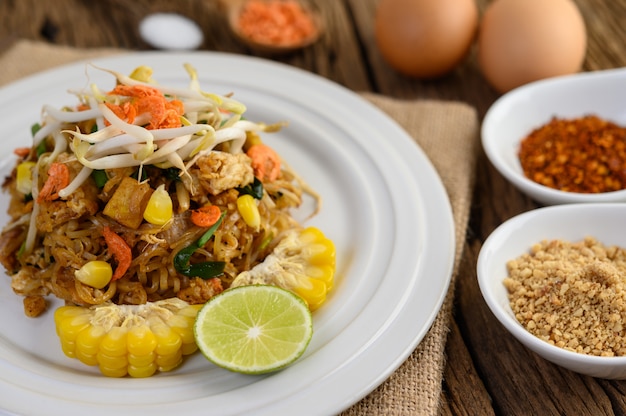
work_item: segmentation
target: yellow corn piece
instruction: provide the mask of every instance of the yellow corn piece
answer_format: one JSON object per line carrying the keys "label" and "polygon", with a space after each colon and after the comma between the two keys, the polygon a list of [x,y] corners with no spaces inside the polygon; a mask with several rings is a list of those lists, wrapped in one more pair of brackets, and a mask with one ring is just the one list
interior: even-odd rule
{"label": "yellow corn piece", "polygon": [[36,163],[31,161],[21,162],[17,167],[16,178],[16,189],[23,194],[27,195],[32,192],[32,170],[36,165]]}
{"label": "yellow corn piece", "polygon": [[173,205],[172,200],[169,194],[165,189],[163,183],[152,193],[143,214],[144,219],[148,222],[154,225],[163,225],[170,221],[173,215]]}
{"label": "yellow corn piece", "polygon": [[246,134],[246,139],[245,144],[246,148],[248,148],[254,145],[261,144],[263,143],[261,138],[259,134],[256,132],[251,131],[247,131]]}
{"label": "yellow corn piece", "polygon": [[143,65],[135,68],[130,75],[130,78],[140,81],[148,83],[153,82],[152,78],[153,70],[152,68],[148,66]]}
{"label": "yellow corn piece", "polygon": [[76,279],[88,286],[98,289],[104,288],[111,280],[113,273],[111,265],[104,261],[98,260],[94,260],[86,263],[78,270],[75,273]]}
{"label": "yellow corn piece", "polygon": [[244,220],[246,224],[252,228],[257,229],[259,228],[261,220],[259,211],[255,198],[248,194],[238,196],[237,201],[237,207],[240,214]]}
{"label": "yellow corn piece", "polygon": [[177,298],[139,305],[125,305],[121,306],[109,303],[88,308],[77,306],[62,306],[55,311],[54,320],[63,351],[66,356],[77,359],[87,365],[99,367],[101,373],[110,377],[150,377],[158,371],[170,371],[180,365],[184,356],[195,352],[197,348],[193,333],[193,322],[201,305],[191,305]]}
{"label": "yellow corn piece", "polygon": [[294,287],[294,292],[304,299],[307,303],[310,309],[313,310],[317,309],[326,299],[327,287],[324,281],[309,277],[301,280],[299,286]]}
{"label": "yellow corn piece", "polygon": [[302,230],[295,230],[291,232],[278,244],[274,250],[263,262],[252,269],[239,274],[232,283],[230,287],[235,287],[250,284],[272,284],[294,292],[304,299],[312,311],[318,308],[326,301],[327,294],[333,288],[336,263],[335,257],[336,251],[333,242],[329,239],[318,229],[313,226]]}

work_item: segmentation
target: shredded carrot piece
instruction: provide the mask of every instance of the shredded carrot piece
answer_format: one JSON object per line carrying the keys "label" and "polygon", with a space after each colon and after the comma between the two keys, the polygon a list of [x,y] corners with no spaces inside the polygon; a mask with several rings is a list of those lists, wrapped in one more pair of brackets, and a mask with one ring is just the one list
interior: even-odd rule
{"label": "shredded carrot piece", "polygon": [[136,117],[146,113],[150,114],[150,118],[147,129],[172,128],[180,127],[182,125],[180,117],[184,112],[184,106],[180,100],[168,100],[161,92],[154,88],[138,85],[134,86],[118,85],[107,94],[110,94],[131,97],[131,100],[118,104],[106,103],[107,107],[123,120],[129,123],[133,123]]}
{"label": "shredded carrot piece", "polygon": [[155,88],[150,87],[142,85],[123,85],[119,84],[107,94],[114,95],[118,95],[139,98],[151,96],[162,96],[162,94]]}
{"label": "shredded carrot piece", "polygon": [[281,167],[281,161],[279,155],[270,147],[264,144],[257,144],[250,147],[246,153],[252,160],[252,166],[256,177],[262,181],[266,179],[270,181],[273,181],[277,179],[280,173]]}
{"label": "shredded carrot piece", "polygon": [[25,157],[29,155],[31,150],[31,148],[29,147],[22,147],[14,149],[14,154],[20,157]]}
{"label": "shredded carrot piece", "polygon": [[122,277],[131,265],[132,257],[131,249],[124,239],[113,231],[107,225],[103,229],[103,235],[108,248],[117,262],[118,263],[111,280],[114,281]]}
{"label": "shredded carrot piece", "polygon": [[210,227],[216,223],[219,219],[221,215],[221,211],[219,207],[215,205],[206,205],[202,207],[191,211],[191,220],[194,225],[201,227]]}
{"label": "shredded carrot piece", "polygon": [[254,0],[249,0],[243,8],[238,21],[240,29],[243,35],[259,43],[275,45],[294,45],[312,36],[316,30],[313,19],[299,3],[293,0],[276,0],[272,1]]}
{"label": "shredded carrot piece", "polygon": [[59,191],[68,186],[70,182],[70,174],[69,169],[66,164],[53,162],[48,170],[48,177],[37,198],[37,202],[40,203],[44,201],[52,201],[59,198]]}
{"label": "shredded carrot piece", "polygon": [[112,111],[113,111],[116,116],[125,121],[131,124],[133,123],[137,114],[137,110],[136,107],[131,105],[130,102],[124,102],[123,104],[117,105],[109,103],[104,104]]}

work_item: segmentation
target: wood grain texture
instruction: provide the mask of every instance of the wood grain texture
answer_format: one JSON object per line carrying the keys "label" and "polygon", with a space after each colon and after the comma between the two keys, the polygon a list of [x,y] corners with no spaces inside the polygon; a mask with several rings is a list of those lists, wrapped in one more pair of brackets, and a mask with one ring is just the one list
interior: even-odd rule
{"label": "wood grain texture", "polygon": [[[500,176],[481,153],[477,166],[477,178],[465,252],[456,289],[455,318],[446,349],[447,361],[440,411],[440,415],[530,415],[601,415],[626,414],[626,382],[594,379],[564,370],[545,361],[526,349],[508,334],[492,315],[483,301],[476,281],[475,264],[482,242],[501,222],[538,205],[521,194]],[[482,119],[489,107],[499,96],[483,79],[477,64],[475,47],[457,69],[441,79],[426,81],[415,80],[398,74],[385,63],[376,47],[373,21],[378,0],[319,0],[311,2],[322,14],[326,30],[321,40],[309,49],[287,56],[272,57],[278,61],[316,73],[355,91],[371,91],[398,98],[430,98],[461,101],[474,106]],[[148,13],[174,11],[194,19],[201,27],[206,38],[200,49],[248,54],[252,53],[235,40],[228,30],[220,3],[216,0],[182,0],[174,2],[166,0],[58,0],[50,1],[28,0],[0,0],[0,48],[6,46],[2,40],[17,37],[79,47],[98,47],[109,46],[140,50],[150,49],[139,37],[138,26],[140,19]],[[583,69],[591,71],[626,66],[626,0],[575,0],[585,18],[588,34],[588,49]],[[490,1],[476,0],[482,14]]]}

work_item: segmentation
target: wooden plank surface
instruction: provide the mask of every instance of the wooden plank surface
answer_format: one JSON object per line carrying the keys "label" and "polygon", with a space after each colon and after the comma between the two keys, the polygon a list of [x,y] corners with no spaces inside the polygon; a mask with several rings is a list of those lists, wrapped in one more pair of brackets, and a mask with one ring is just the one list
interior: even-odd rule
{"label": "wooden plank surface", "polygon": [[[495,319],[481,299],[474,270],[481,243],[500,223],[517,214],[538,206],[520,193],[496,173],[482,153],[477,166],[477,179],[461,274],[456,287],[455,317],[446,350],[447,360],[441,406],[441,415],[484,415],[495,414],[518,415],[540,414],[595,415],[626,414],[626,382],[600,380],[575,374],[548,363],[527,350],[510,336]],[[439,80],[421,82],[395,73],[382,59],[374,41],[373,21],[378,0],[318,0],[313,3],[321,10],[327,31],[318,44],[303,52],[274,59],[316,73],[356,91],[372,91],[398,98],[429,98],[464,101],[475,107],[481,118],[499,95],[484,82],[476,62],[475,49],[464,63],[451,74]],[[140,50],[149,48],[138,36],[138,24],[141,17],[155,11],[176,11],[192,18],[201,25],[206,37],[201,49],[242,53],[250,52],[230,36],[223,17],[224,11],[216,0],[184,0],[173,2],[166,0],[103,0],[90,2],[79,0],[0,0],[0,41],[9,36],[40,40],[79,47],[121,47]],[[626,0],[575,0],[585,17],[588,33],[588,49],[584,70],[596,70],[626,66]],[[482,13],[489,0],[476,0]]]}

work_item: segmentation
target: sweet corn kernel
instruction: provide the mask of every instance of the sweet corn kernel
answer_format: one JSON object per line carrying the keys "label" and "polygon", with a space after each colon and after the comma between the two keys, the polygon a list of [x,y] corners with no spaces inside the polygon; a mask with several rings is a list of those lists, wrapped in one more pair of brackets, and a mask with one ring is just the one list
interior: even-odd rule
{"label": "sweet corn kernel", "polygon": [[181,347],[182,354],[185,355],[190,355],[194,353],[198,349],[197,345],[194,340],[194,342],[187,343],[183,343]]}
{"label": "sweet corn kernel", "polygon": [[152,352],[145,355],[140,355],[128,354],[128,364],[137,368],[143,367],[147,367],[155,361],[156,357],[156,353]]}
{"label": "sweet corn kernel", "polygon": [[62,337],[67,341],[74,343],[78,334],[79,333],[90,325],[89,319],[90,319],[88,315],[79,315],[75,316],[71,316],[64,320],[62,320],[57,328]]}
{"label": "sweet corn kernel", "polygon": [[165,189],[164,185],[162,184],[152,193],[144,212],[143,216],[146,221],[154,225],[163,225],[170,221],[173,215],[173,205],[172,200],[169,194]]}
{"label": "sweet corn kernel", "polygon": [[76,344],[72,341],[62,340],[61,343],[61,347],[63,352],[67,357],[72,358],[76,358],[75,345]]}
{"label": "sweet corn kernel", "polygon": [[127,348],[129,353],[138,356],[144,356],[152,353],[156,347],[157,341],[155,336],[147,325],[143,325],[141,326],[133,327],[128,331],[127,340]]}
{"label": "sweet corn kernel", "polygon": [[240,214],[244,220],[247,225],[255,229],[259,228],[261,220],[259,211],[255,198],[248,194],[238,196],[237,201],[237,207]]}
{"label": "sweet corn kernel", "polygon": [[320,265],[310,266],[305,269],[305,274],[311,278],[320,280],[324,282],[326,286],[327,291],[329,291],[333,288],[334,282],[334,277],[335,269],[334,265],[327,264],[325,265]]}
{"label": "sweet corn kernel", "polygon": [[36,163],[31,161],[21,162],[17,167],[16,178],[16,189],[23,194],[27,195],[32,192],[32,170],[36,165]]}
{"label": "sweet corn kernel", "polygon": [[163,372],[170,371],[178,366],[182,363],[182,359],[183,355],[181,349],[174,354],[166,356],[157,356],[156,361],[155,361],[158,366],[159,370]]}
{"label": "sweet corn kernel", "polygon": [[127,367],[128,366],[124,366],[119,368],[111,368],[101,365],[100,364],[99,368],[102,374],[108,377],[117,378],[123,377],[128,374]]}
{"label": "sweet corn kernel", "polygon": [[98,367],[103,375],[111,377],[149,377],[157,371],[170,371],[181,364],[183,356],[193,353],[197,350],[193,333],[193,323],[198,310],[203,305],[191,305],[177,298],[173,298],[144,305],[121,305],[107,304],[87,308],[76,306],[64,306],[57,309],[54,316],[55,323],[63,351],[67,357],[78,359],[85,364]]}
{"label": "sweet corn kernel", "polygon": [[102,326],[95,326],[91,325],[84,329],[77,335],[75,343],[76,343],[76,347],[82,354],[89,355],[94,355],[98,352],[100,343],[106,334],[106,332]]}
{"label": "sweet corn kernel", "polygon": [[126,356],[113,356],[109,355],[101,350],[97,355],[98,361],[101,368],[105,368],[111,370],[116,370],[127,367],[128,363]]}
{"label": "sweet corn kernel", "polygon": [[251,131],[247,131],[246,134],[246,147],[250,147],[254,145],[261,144],[263,143],[261,138],[259,134],[256,132]]}
{"label": "sweet corn kernel", "polygon": [[139,366],[129,365],[127,371],[130,376],[136,378],[143,378],[152,376],[158,369],[157,365],[153,361],[147,365],[143,366]]}
{"label": "sweet corn kernel", "polygon": [[75,353],[75,357],[84,364],[88,365],[89,366],[95,366],[99,364],[96,354],[86,354],[82,351],[80,349],[76,349]]}
{"label": "sweet corn kernel", "polygon": [[335,259],[335,249],[334,244],[330,239],[326,238],[322,232],[318,229],[313,227],[307,227],[300,235],[300,239],[304,242],[303,253],[308,260],[310,264],[323,265],[331,263],[334,267]]}
{"label": "sweet corn kernel", "polygon": [[62,322],[74,317],[79,316],[84,316],[88,319],[90,319],[90,314],[88,309],[76,307],[66,307],[62,308],[58,308],[54,314],[54,319],[58,335],[59,326],[60,322]]}
{"label": "sweet corn kernel", "polygon": [[98,260],[94,260],[86,263],[78,270],[75,273],[76,279],[88,286],[98,289],[104,288],[111,280],[113,273],[111,265],[104,261]]}
{"label": "sweet corn kernel", "polygon": [[179,315],[184,316],[191,319],[191,321],[195,322],[195,319],[203,304],[198,304],[194,305],[190,305],[186,308],[182,309],[178,312]]}
{"label": "sweet corn kernel", "polygon": [[321,280],[310,278],[306,278],[301,281],[301,286],[295,287],[294,292],[303,298],[307,303],[310,309],[314,310],[324,303],[326,299],[327,288],[325,283]]}
{"label": "sweet corn kernel", "polygon": [[182,344],[182,340],[181,337],[160,319],[156,319],[150,322],[150,327],[156,337],[157,343],[155,350],[156,353],[161,356],[167,356],[176,353],[180,348]]}
{"label": "sweet corn kernel", "polygon": [[112,327],[103,338],[100,344],[100,351],[109,356],[116,357],[125,356],[128,351],[127,340],[127,327]]}
{"label": "sweet corn kernel", "polygon": [[174,332],[175,332],[180,336],[183,344],[187,344],[195,342],[193,331],[193,321],[186,317],[179,315],[175,315],[166,322],[168,323]]}

